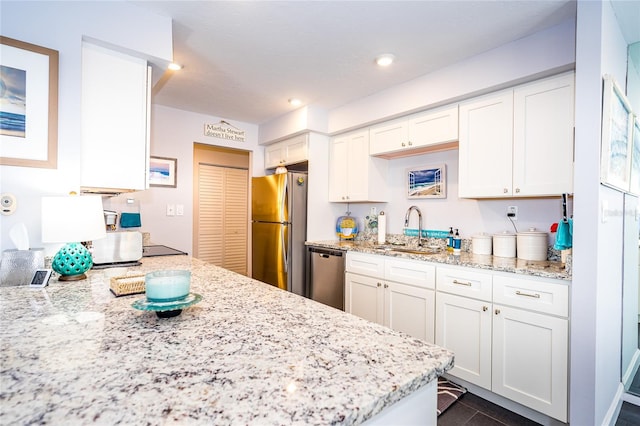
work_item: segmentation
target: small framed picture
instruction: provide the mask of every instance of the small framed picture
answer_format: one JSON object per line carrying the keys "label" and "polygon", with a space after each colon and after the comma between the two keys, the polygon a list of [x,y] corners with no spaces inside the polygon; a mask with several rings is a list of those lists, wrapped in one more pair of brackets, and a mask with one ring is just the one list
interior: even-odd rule
{"label": "small framed picture", "polygon": [[446,168],[445,164],[406,169],[406,184],[407,198],[412,199],[437,198],[446,198]]}
{"label": "small framed picture", "polygon": [[173,158],[159,157],[150,156],[149,173],[149,186],[154,187],[166,187],[177,188],[177,159]]}

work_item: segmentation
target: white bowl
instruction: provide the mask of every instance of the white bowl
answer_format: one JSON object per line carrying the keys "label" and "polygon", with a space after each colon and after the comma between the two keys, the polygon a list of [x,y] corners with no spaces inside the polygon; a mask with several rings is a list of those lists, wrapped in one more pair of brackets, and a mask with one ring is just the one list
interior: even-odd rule
{"label": "white bowl", "polygon": [[183,299],[189,294],[190,284],[191,272],[187,270],[162,270],[148,273],[145,276],[145,292],[148,301],[155,302],[170,302]]}

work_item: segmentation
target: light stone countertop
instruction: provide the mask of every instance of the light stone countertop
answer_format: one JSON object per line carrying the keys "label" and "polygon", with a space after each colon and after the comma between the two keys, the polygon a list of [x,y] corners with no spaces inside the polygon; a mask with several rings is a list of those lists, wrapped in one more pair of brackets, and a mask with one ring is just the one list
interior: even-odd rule
{"label": "light stone countertop", "polygon": [[[310,246],[389,256],[418,260],[443,264],[461,266],[526,275],[557,279],[571,281],[571,273],[565,267],[564,263],[553,261],[534,261],[515,258],[506,258],[487,255],[478,255],[463,251],[457,256],[442,249],[438,253],[424,255],[418,254],[397,252],[390,249],[381,249],[378,244],[368,241],[307,241],[305,245]],[[391,245],[383,245],[388,248]]]}
{"label": "light stone countertop", "polygon": [[[449,351],[310,300],[186,256],[142,258],[142,266],[90,271],[88,280],[64,283],[53,279],[47,288],[0,287],[0,424],[186,424],[257,424],[261,425],[308,424],[358,424],[430,382],[453,366],[453,355]],[[109,292],[109,277],[141,274],[158,269],[191,269],[192,277],[191,292],[204,296],[202,301],[173,318],[159,318],[152,312],[135,310],[131,305],[145,294],[115,297]]]}

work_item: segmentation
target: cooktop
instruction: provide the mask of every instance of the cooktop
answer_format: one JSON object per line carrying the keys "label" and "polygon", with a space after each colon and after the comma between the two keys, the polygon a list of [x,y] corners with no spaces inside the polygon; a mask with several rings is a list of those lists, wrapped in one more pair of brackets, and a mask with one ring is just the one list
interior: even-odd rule
{"label": "cooktop", "polygon": [[163,245],[152,245],[148,246],[143,246],[143,254],[142,252],[143,257],[165,256],[170,255],[187,255],[188,253]]}

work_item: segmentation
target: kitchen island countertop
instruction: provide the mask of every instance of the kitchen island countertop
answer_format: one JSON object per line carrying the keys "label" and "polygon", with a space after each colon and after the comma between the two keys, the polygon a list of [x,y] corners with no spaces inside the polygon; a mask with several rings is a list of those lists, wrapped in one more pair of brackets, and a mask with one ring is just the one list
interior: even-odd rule
{"label": "kitchen island countertop", "polygon": [[[10,287],[0,288],[0,418],[4,424],[52,423],[56,424],[359,424],[424,387],[453,366],[453,355],[449,351],[282,290],[186,256],[142,258],[142,266],[90,271],[88,280],[64,283],[54,279],[47,288]],[[131,304],[145,296],[141,294],[115,298],[109,291],[110,276],[135,275],[159,269],[191,269],[192,275],[191,292],[203,295],[202,301],[172,318],[158,318],[154,312],[135,310]]]}
{"label": "kitchen island countertop", "polygon": [[390,245],[383,245],[388,249],[381,249],[380,245],[367,241],[307,241],[305,245],[333,249],[405,258],[449,265],[461,266],[526,275],[557,279],[568,281],[572,279],[571,274],[562,262],[548,261],[534,261],[515,258],[506,258],[487,255],[479,255],[467,252],[461,252],[458,256],[441,249],[437,254],[426,254],[404,253],[393,251]]}

